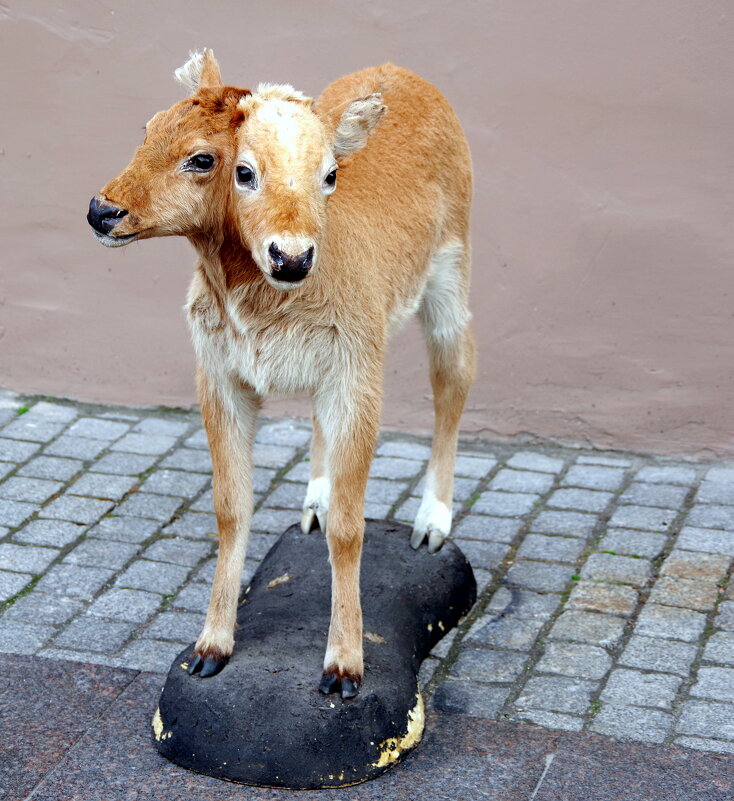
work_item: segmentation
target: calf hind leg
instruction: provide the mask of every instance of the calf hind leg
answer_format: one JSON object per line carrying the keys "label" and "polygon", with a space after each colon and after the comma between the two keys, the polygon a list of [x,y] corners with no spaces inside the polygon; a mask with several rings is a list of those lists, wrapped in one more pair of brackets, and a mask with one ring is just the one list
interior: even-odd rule
{"label": "calf hind leg", "polygon": [[301,526],[303,532],[308,533],[315,527],[317,523],[322,532],[326,534],[327,516],[330,492],[330,484],[326,462],[326,445],[322,429],[316,414],[313,414],[313,430],[311,446],[310,478],[303,506]]}

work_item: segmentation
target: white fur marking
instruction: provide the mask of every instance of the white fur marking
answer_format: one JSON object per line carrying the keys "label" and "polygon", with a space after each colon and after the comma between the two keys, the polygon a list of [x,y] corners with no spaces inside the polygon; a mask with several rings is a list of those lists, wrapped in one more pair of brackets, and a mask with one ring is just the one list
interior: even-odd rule
{"label": "white fur marking", "polygon": [[194,92],[198,91],[201,72],[203,68],[204,52],[193,51],[185,64],[178,68],[174,72],[174,76],[176,80]]}
{"label": "white fur marking", "polygon": [[431,259],[430,270],[422,303],[421,313],[427,335],[436,342],[454,341],[464,330],[471,318],[467,305],[467,282],[460,270],[460,264],[464,254],[464,246],[459,242],[451,242],[439,249]]}
{"label": "white fur marking", "polygon": [[443,503],[437,499],[435,492],[435,476],[431,470],[426,474],[426,484],[419,509],[414,524],[414,531],[424,536],[432,531],[440,532],[444,540],[450,534],[452,520],[452,510]]}

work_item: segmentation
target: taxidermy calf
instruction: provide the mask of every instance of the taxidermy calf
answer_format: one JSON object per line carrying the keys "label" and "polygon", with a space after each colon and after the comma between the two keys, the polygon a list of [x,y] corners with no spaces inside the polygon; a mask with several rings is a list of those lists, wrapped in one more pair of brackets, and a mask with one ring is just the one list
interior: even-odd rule
{"label": "taxidermy calf", "polygon": [[219,551],[208,614],[188,670],[206,677],[221,671],[233,650],[237,603],[252,511],[252,450],[258,411],[265,395],[309,394],[314,406],[311,472],[301,524],[305,532],[318,525],[327,537],[332,571],[331,619],[320,690],[356,696],[363,675],[362,628],[359,581],[365,487],[379,427],[384,356],[389,334],[416,312],[426,335],[435,408],[435,435],[423,494],[410,545],[436,551],[450,533],[454,466],[459,420],[473,376],[474,352],[467,307],[470,254],[471,163],[466,140],[450,105],[432,85],[393,64],[365,70],[335,81],[315,102],[286,85],[261,85],[256,92],[224,86],[211,51],[195,55],[175,74],[194,94],[155,117],[146,125],[146,137],[129,166],[91,201],[88,218],[100,242],[111,247],[154,235],[187,235],[199,254],[187,307],[197,359],[197,380],[202,416],[212,453],[214,500],[219,532]]}

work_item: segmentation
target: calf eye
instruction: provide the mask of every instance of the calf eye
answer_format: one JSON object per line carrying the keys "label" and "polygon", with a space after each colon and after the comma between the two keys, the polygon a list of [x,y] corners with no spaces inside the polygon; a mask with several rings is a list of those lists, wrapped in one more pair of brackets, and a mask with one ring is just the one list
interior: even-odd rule
{"label": "calf eye", "polygon": [[246,165],[240,165],[236,167],[236,181],[239,186],[251,189],[255,189],[257,186],[257,180],[253,169]]}
{"label": "calf eye", "polygon": [[334,168],[325,176],[324,181],[324,191],[328,193],[334,190],[336,184],[337,172],[336,168]]}
{"label": "calf eye", "polygon": [[207,172],[211,170],[214,165],[215,159],[211,154],[200,153],[191,157],[186,163],[184,169],[188,171],[201,172]]}

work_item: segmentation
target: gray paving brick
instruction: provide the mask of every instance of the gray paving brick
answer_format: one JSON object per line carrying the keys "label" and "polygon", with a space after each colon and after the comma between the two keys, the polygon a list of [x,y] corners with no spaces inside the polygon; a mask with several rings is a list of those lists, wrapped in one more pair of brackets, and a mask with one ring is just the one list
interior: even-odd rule
{"label": "gray paving brick", "polygon": [[284,482],[276,486],[273,492],[271,492],[266,501],[267,505],[272,508],[301,509],[303,505],[306,489],[305,485],[288,482]]}
{"label": "gray paving brick", "polygon": [[562,480],[562,485],[591,489],[616,491],[624,482],[625,470],[595,465],[577,464],[571,466]]}
{"label": "gray paving brick", "polygon": [[535,667],[538,672],[556,673],[590,679],[601,679],[611,667],[612,662],[606,651],[596,646],[554,642],[549,642],[546,646],[544,654]]}
{"label": "gray paving brick", "polygon": [[82,565],[94,567],[104,567],[116,570],[122,569],[127,562],[140,550],[138,545],[121,542],[108,541],[90,538],[83,541],[74,547],[63,559],[64,563]]}
{"label": "gray paving brick", "polygon": [[592,490],[571,488],[556,490],[550,497],[547,502],[548,506],[563,509],[571,509],[590,512],[601,512],[605,510],[614,496],[612,493]]}
{"label": "gray paving brick", "polygon": [[649,598],[653,603],[704,611],[712,609],[718,596],[718,587],[714,584],[705,583],[700,580],[692,580],[679,577],[663,577],[659,578],[653,587]]}
{"label": "gray paving brick", "polygon": [[543,494],[550,490],[554,482],[553,474],[518,470],[506,468],[499,471],[490,482],[489,487],[493,490],[501,490],[517,492]]}
{"label": "gray paving brick", "polygon": [[577,537],[584,539],[591,535],[598,520],[598,516],[578,512],[542,510],[531,525],[531,531],[540,533],[559,534]]}
{"label": "gray paving brick", "polygon": [[440,664],[440,660],[434,658],[429,656],[421,664],[418,674],[418,684],[421,690],[424,690],[426,686],[430,681],[435,671]]}
{"label": "gray paving brick", "polygon": [[608,524],[612,527],[638,529],[660,533],[665,533],[671,528],[676,516],[676,512],[672,510],[640,506],[627,505],[618,507]]}
{"label": "gray paving brick", "polygon": [[132,423],[137,422],[140,418],[138,416],[125,411],[108,411],[97,415],[97,417],[102,419],[119,420]]}
{"label": "gray paving brick", "polygon": [[306,426],[286,420],[263,424],[259,429],[256,436],[256,442],[271,445],[286,445],[295,448],[305,447],[310,440],[311,436],[310,431]]}
{"label": "gray paving brick", "polygon": [[662,743],[672,729],[674,720],[671,714],[659,710],[625,706],[604,706],[589,726],[592,731],[617,738],[637,740],[648,742]]}
{"label": "gray paving brick", "polygon": [[0,438],[0,460],[8,462],[24,462],[40,449],[40,444],[26,441],[21,441],[5,438]]}
{"label": "gray paving brick", "polygon": [[181,498],[139,492],[132,495],[116,508],[116,514],[123,516],[129,516],[153,519],[163,522],[169,521],[175,512],[181,504]]}
{"label": "gray paving brick", "polygon": [[633,705],[670,709],[682,681],[680,677],[668,674],[647,673],[621,668],[612,671],[600,698],[604,702],[622,706]]}
{"label": "gray paving brick", "polygon": [[8,479],[0,484],[0,497],[20,501],[40,504],[60,491],[63,486],[63,482],[16,476]]}
{"label": "gray paving brick", "polygon": [[33,514],[36,512],[37,507],[33,504],[3,499],[0,502],[0,525],[12,528],[19,526]]}
{"label": "gray paving brick", "polygon": [[38,519],[27,524],[13,535],[13,541],[21,543],[40,545],[47,545],[62,548],[78,539],[86,530],[86,526],[69,522],[48,519],[44,520]]}
{"label": "gray paving brick", "polygon": [[147,417],[133,427],[133,432],[143,434],[150,436],[161,436],[177,438],[188,432],[192,426],[189,422],[180,420],[172,420],[161,418]]}
{"label": "gray paving brick", "polygon": [[512,682],[521,674],[528,657],[523,653],[504,651],[492,651],[473,649],[468,649],[461,652],[457,660],[451,668],[450,675],[454,678],[472,682]]}
{"label": "gray paving brick", "polygon": [[485,718],[495,718],[504,703],[509,692],[509,688],[499,687],[495,685],[475,684],[468,687],[464,682],[452,681],[445,681],[437,689],[433,699],[434,708],[442,712],[451,713],[458,713]]}
{"label": "gray paving brick", "polygon": [[167,673],[173,660],[186,645],[182,643],[169,642],[150,639],[140,639],[130,642],[120,654],[119,661],[127,667],[132,669],[163,674]]}
{"label": "gray paving brick", "polygon": [[87,614],[94,616],[144,624],[158,610],[163,600],[163,596],[158,594],[139,590],[112,588],[97,598],[89,608]]}
{"label": "gray paving brick", "polygon": [[108,653],[113,653],[119,650],[132,633],[136,626],[130,623],[104,620],[93,616],[83,616],[69,623],[53,642],[54,647],[78,650]]}
{"label": "gray paving brick", "polygon": [[364,515],[366,519],[384,520],[389,516],[392,505],[390,504],[383,504],[366,502],[364,508]]}
{"label": "gray paving brick", "polygon": [[134,562],[121,574],[116,579],[115,586],[124,588],[145,590],[166,595],[173,595],[185,581],[189,572],[189,568],[168,563],[139,559]]}
{"label": "gray paving brick", "polygon": [[0,478],[4,477],[14,470],[17,466],[13,463],[7,462],[0,462]]}
{"label": "gray paving brick", "polygon": [[718,608],[718,614],[714,621],[714,625],[728,631],[734,631],[734,601],[723,601]]}
{"label": "gray paving brick", "polygon": [[91,664],[105,665],[113,667],[119,667],[120,658],[116,655],[84,651],[76,651],[51,647],[46,647],[38,651],[36,655],[44,658],[80,662]]}
{"label": "gray paving brick", "polygon": [[207,475],[182,471],[175,471],[162,469],[154,472],[146,479],[141,488],[143,492],[155,493],[165,495],[170,495],[185,498],[192,498],[207,485],[210,479]]}
{"label": "gray paving brick", "polygon": [[293,460],[296,454],[296,449],[284,446],[263,444],[256,444],[253,453],[253,462],[255,466],[267,468],[282,469]]}
{"label": "gray paving brick", "polygon": [[251,527],[253,531],[260,531],[280,534],[288,527],[300,521],[300,513],[294,510],[278,510],[266,508],[261,508],[253,516]]}
{"label": "gray paving brick", "polygon": [[635,477],[637,481],[652,483],[675,484],[679,484],[690,485],[695,480],[696,474],[693,468],[666,466],[655,466],[651,465],[642,468]]}
{"label": "gray paving brick", "polygon": [[701,666],[698,671],[697,680],[690,691],[691,696],[707,698],[718,701],[734,702],[734,669],[729,668]]}
{"label": "gray paving brick", "polygon": [[517,712],[512,719],[529,722],[545,728],[578,732],[582,730],[584,723],[584,718],[565,714],[532,709]]}
{"label": "gray paving brick", "polygon": [[6,571],[0,571],[0,603],[4,603],[27,587],[33,579],[32,575]]}
{"label": "gray paving brick", "polygon": [[522,560],[518,560],[508,571],[506,580],[510,583],[529,589],[544,592],[559,592],[563,590],[574,573],[574,569],[570,566]]}
{"label": "gray paving brick", "polygon": [[635,556],[653,559],[663,552],[667,542],[667,535],[628,529],[620,529],[610,528],[597,547],[601,551],[611,551],[617,554]]}
{"label": "gray paving brick", "polygon": [[552,617],[561,602],[561,596],[553,593],[540,594],[526,590],[504,587],[500,587],[494,593],[486,609],[483,619],[502,614],[511,615],[516,618],[533,618],[544,622]]}
{"label": "gray paving brick", "polygon": [[163,529],[162,533],[166,535],[179,536],[191,539],[216,539],[218,531],[217,521],[214,514],[209,514],[193,512],[187,512],[178,519]]}
{"label": "gray paving brick", "polygon": [[602,553],[595,553],[590,556],[581,571],[581,577],[589,580],[609,582],[618,582],[635,586],[645,586],[651,574],[651,567],[648,560]]}
{"label": "gray paving brick", "polygon": [[22,654],[33,654],[41,648],[55,633],[55,627],[42,624],[30,624],[25,622],[6,620],[0,620],[0,652]]}
{"label": "gray paving brick", "polygon": [[689,491],[688,487],[682,486],[636,482],[631,484],[620,497],[620,503],[644,506],[660,507],[670,509],[678,509],[684,502]]}
{"label": "gray paving brick", "polygon": [[597,682],[576,678],[553,676],[536,676],[529,679],[515,703],[516,707],[521,710],[532,709],[581,714],[585,713],[590,703],[592,694],[598,686]]}
{"label": "gray paving brick", "polygon": [[578,642],[608,647],[616,644],[620,641],[624,631],[624,621],[618,617],[590,612],[569,610],[562,613],[553,626],[548,636],[552,639]]}
{"label": "gray paving brick", "polygon": [[536,494],[516,493],[493,491],[488,491],[481,494],[473,508],[473,512],[504,517],[519,517],[532,511],[540,496]]}
{"label": "gray paving brick", "polygon": [[63,435],[45,447],[44,454],[53,456],[68,457],[80,460],[91,460],[96,458],[101,452],[107,448],[107,443],[103,441],[65,435]]}
{"label": "gray paving brick", "polygon": [[95,472],[110,474],[136,476],[150,469],[155,463],[158,457],[143,455],[123,453],[107,453],[94,463],[92,468]]}
{"label": "gray paving brick", "polygon": [[675,744],[689,748],[726,754],[734,754],[734,743],[729,743],[722,741],[705,738],[687,737],[679,737],[674,740]]}
{"label": "gray paving brick", "polygon": [[453,629],[444,635],[433,648],[430,653],[431,656],[442,659],[446,657],[456,639],[457,629]]}
{"label": "gray paving brick", "polygon": [[169,451],[176,443],[176,438],[162,435],[143,434],[129,433],[111,445],[110,450],[114,452],[122,452],[149,455],[162,455]]}
{"label": "gray paving brick", "polygon": [[52,501],[39,512],[39,518],[49,518],[87,524],[94,523],[113,508],[113,504],[108,501],[91,499],[67,494]]}
{"label": "gray paving brick", "polygon": [[381,444],[376,451],[377,456],[393,457],[397,457],[422,461],[426,461],[430,458],[431,450],[430,446],[408,440],[392,440]]}
{"label": "gray paving brick", "polygon": [[88,531],[88,536],[99,539],[135,543],[140,543],[147,539],[156,531],[160,524],[156,521],[131,517],[106,517]]}
{"label": "gray paving brick", "polygon": [[558,536],[550,536],[535,534],[528,534],[524,539],[517,553],[517,557],[531,559],[573,563],[580,557],[584,549],[583,541],[573,538]]}
{"label": "gray paving brick", "polygon": [[611,467],[630,467],[633,463],[632,459],[616,455],[608,455],[601,453],[592,453],[590,454],[582,455],[577,458],[576,463],[580,465],[586,464],[591,465],[597,465]]}
{"label": "gray paving brick", "polygon": [[629,640],[625,649],[619,659],[621,665],[647,670],[673,673],[684,677],[688,676],[690,667],[696,655],[696,646],[689,643],[649,638],[635,633]]}
{"label": "gray paving brick", "polygon": [[109,569],[96,567],[88,567],[66,564],[57,564],[52,567],[40,580],[36,586],[37,591],[86,600],[91,600],[96,594],[114,575],[114,571]]}
{"label": "gray paving brick", "polygon": [[267,534],[261,533],[257,534],[253,533],[248,544],[247,558],[254,560],[261,560],[266,556],[268,552],[278,539],[279,534]]}
{"label": "gray paving brick", "polygon": [[530,650],[545,622],[543,618],[522,617],[508,617],[495,618],[489,621],[481,620],[475,624],[465,638],[467,643],[476,646],[484,646],[524,651]]}
{"label": "gray paving brick", "polygon": [[195,566],[204,558],[209,555],[213,544],[209,541],[200,541],[182,538],[165,538],[158,540],[146,549],[143,556],[148,559],[155,561],[168,562],[191,567]]}
{"label": "gray paving brick", "polygon": [[522,521],[505,518],[500,518],[485,516],[478,516],[473,514],[466,517],[453,529],[453,536],[457,539],[471,539],[493,541],[509,543],[515,538],[522,526]]}
{"label": "gray paving brick", "polygon": [[183,588],[172,602],[174,607],[196,612],[202,613],[207,610],[210,597],[210,590],[209,586],[202,583],[192,583]]}
{"label": "gray paving brick", "polygon": [[496,459],[492,456],[470,457],[459,454],[456,459],[454,472],[455,476],[479,479],[486,477],[497,463]]}
{"label": "gray paving brick", "polygon": [[637,591],[631,587],[602,584],[583,580],[576,583],[566,605],[571,609],[583,609],[616,615],[627,616],[631,615],[636,607],[638,596]]}
{"label": "gray paving brick", "polygon": [[119,438],[129,430],[130,425],[126,423],[99,419],[89,417],[79,419],[68,428],[67,435],[109,441]]}
{"label": "gray paving brick", "polygon": [[725,505],[730,505],[734,504],[734,483],[721,484],[713,481],[703,481],[700,485],[696,494],[695,499],[697,503],[711,503]]}
{"label": "gray paving brick", "polygon": [[530,451],[521,451],[513,455],[507,462],[508,467],[524,470],[531,470],[540,472],[557,473],[563,469],[564,464],[563,460]]}
{"label": "gray paving brick", "polygon": [[666,638],[695,642],[699,639],[703,632],[706,624],[706,618],[703,614],[685,609],[659,605],[648,602],[643,608],[639,616],[636,628],[636,633],[643,636]]}
{"label": "gray paving brick", "polygon": [[141,633],[140,637],[164,640],[187,641],[195,641],[203,628],[205,616],[201,614],[175,611],[162,613],[156,616]]}
{"label": "gray paving brick", "polygon": [[[310,481],[311,461],[300,461],[286,473],[284,477],[288,481],[304,483]],[[271,478],[276,475],[276,471],[267,471]],[[260,467],[261,472],[265,470]]]}
{"label": "gray paving brick", "polygon": [[734,533],[690,526],[684,526],[676,542],[676,547],[683,550],[692,551],[698,551],[734,557]]}
{"label": "gray paving brick", "polygon": [[723,485],[731,485],[734,480],[734,466],[724,464],[715,466],[709,469],[704,476],[704,480],[709,482],[722,484]]}
{"label": "gray paving brick", "polygon": [[718,738],[734,741],[734,705],[700,700],[692,700],[684,703],[676,729],[678,733],[695,735],[703,737],[708,737],[715,732]]}
{"label": "gray paving brick", "polygon": [[[202,564],[199,568],[194,571],[192,578],[192,582],[202,582],[206,584],[208,589],[210,590],[214,575],[217,560],[216,557],[212,557]],[[246,566],[251,561],[250,554],[247,554],[246,561]]]}
{"label": "gray paving brick", "polygon": [[59,422],[67,423],[74,419],[78,416],[78,412],[73,406],[69,406],[48,401],[39,401],[32,406],[26,416],[36,417]]}
{"label": "gray paving brick", "polygon": [[384,479],[376,478],[370,478],[368,482],[365,497],[366,502],[371,503],[377,503],[394,505],[407,488],[407,483]]}
{"label": "gray paving brick", "polygon": [[38,417],[29,418],[28,415],[24,415],[3,428],[2,433],[3,437],[27,441],[42,443],[48,442],[58,435],[62,431],[64,427],[63,423],[54,422]]}
{"label": "gray paving brick", "polygon": [[79,472],[83,466],[83,462],[79,460],[48,456],[37,456],[18,470],[18,475],[40,478],[51,479],[62,481],[67,481]]}
{"label": "gray paving brick", "polygon": [[678,550],[673,550],[664,562],[661,569],[663,575],[692,579],[714,583],[722,581],[727,573],[732,560],[727,556],[715,554],[704,554]]}
{"label": "gray paving brick", "polygon": [[53,548],[5,543],[0,545],[0,569],[24,573],[38,574],[44,571],[55,558],[59,555],[59,551]]}
{"label": "gray paving brick", "polygon": [[500,543],[465,540],[457,543],[474,569],[479,569],[490,570],[495,568],[500,564],[507,554],[509,547],[505,544]]}
{"label": "gray paving brick", "polygon": [[203,428],[199,428],[184,441],[184,445],[190,448],[208,449],[209,447],[208,439],[205,431]]}
{"label": "gray paving brick", "polygon": [[120,501],[138,482],[137,477],[121,476],[89,472],[83,475],[68,488],[68,494]]}
{"label": "gray paving brick", "polygon": [[41,620],[43,625],[52,624],[63,624],[80,612],[84,607],[84,603],[80,600],[33,591],[15,601],[13,605],[8,608],[4,614],[4,619],[22,621],[33,624],[38,624]]}
{"label": "gray paving brick", "polygon": [[734,507],[731,506],[708,504],[702,505],[695,505],[688,514],[686,521],[686,525],[697,527],[729,531],[734,531]]}
{"label": "gray paving brick", "polygon": [[702,659],[708,661],[734,665],[734,632],[719,631],[714,633],[707,642]]}
{"label": "gray paving brick", "polygon": [[370,468],[370,475],[378,478],[395,479],[402,479],[411,478],[417,475],[422,469],[422,464],[412,460],[394,457],[375,457]]}

